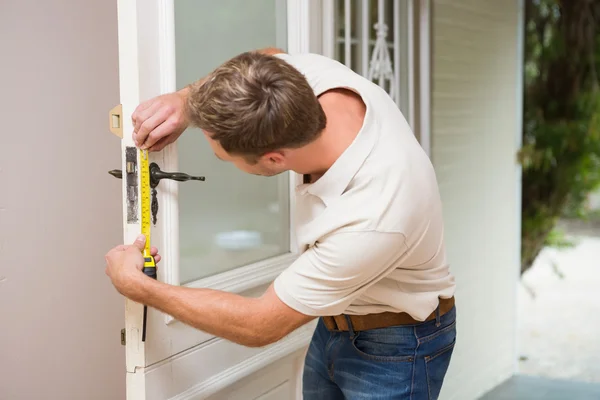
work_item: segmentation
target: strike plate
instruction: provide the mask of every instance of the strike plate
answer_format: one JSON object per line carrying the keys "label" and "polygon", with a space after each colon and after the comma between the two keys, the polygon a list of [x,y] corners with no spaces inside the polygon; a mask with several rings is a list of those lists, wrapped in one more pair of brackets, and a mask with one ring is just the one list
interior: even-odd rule
{"label": "strike plate", "polygon": [[122,109],[122,105],[120,104],[110,110],[109,115],[109,128],[111,132],[117,136],[122,139],[123,137],[123,132]]}

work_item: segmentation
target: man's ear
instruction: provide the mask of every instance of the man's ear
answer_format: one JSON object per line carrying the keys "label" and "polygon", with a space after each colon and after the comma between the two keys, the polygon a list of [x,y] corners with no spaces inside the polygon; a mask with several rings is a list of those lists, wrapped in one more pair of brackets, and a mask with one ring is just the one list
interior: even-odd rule
{"label": "man's ear", "polygon": [[285,162],[285,155],[283,152],[279,151],[272,151],[267,153],[266,153],[261,157],[261,161],[266,164],[269,165],[283,165]]}

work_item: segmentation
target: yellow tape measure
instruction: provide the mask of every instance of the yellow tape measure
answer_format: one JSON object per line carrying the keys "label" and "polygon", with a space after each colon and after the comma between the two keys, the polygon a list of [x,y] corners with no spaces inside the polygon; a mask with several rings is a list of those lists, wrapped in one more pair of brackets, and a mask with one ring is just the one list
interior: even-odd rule
{"label": "yellow tape measure", "polygon": [[151,199],[150,176],[150,172],[148,154],[148,150],[140,150],[139,158],[140,174],[140,187],[141,219],[141,233],[146,237],[145,247],[143,251],[143,255],[145,260],[144,269],[144,273],[156,279],[156,266],[153,258],[150,253],[151,243]]}
{"label": "yellow tape measure", "polygon": [[[151,253],[151,202],[150,171],[148,155],[148,150],[139,150],[139,157],[140,183],[141,224],[141,233],[145,236],[146,240],[143,252],[144,262],[144,266],[143,270],[144,274],[154,279],[157,279],[155,261]],[[144,306],[143,318],[142,341],[145,341],[147,320],[147,306]]]}

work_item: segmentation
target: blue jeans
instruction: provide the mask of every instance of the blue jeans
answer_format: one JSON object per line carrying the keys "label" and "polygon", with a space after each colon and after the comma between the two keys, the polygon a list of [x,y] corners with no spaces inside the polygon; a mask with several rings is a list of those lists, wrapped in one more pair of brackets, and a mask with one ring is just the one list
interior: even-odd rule
{"label": "blue jeans", "polygon": [[433,320],[415,325],[398,326],[355,332],[329,332],[320,318],[307,353],[303,376],[303,400],[397,400],[434,400],[438,398],[454,347],[456,336],[456,309],[452,308],[449,312]]}

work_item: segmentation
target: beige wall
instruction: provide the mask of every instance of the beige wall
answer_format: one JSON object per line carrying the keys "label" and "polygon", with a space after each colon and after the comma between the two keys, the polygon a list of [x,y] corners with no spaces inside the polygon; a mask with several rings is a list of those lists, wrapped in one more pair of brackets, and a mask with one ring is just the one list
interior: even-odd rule
{"label": "beige wall", "polygon": [[432,157],[436,168],[443,198],[449,260],[457,281],[458,338],[455,354],[443,392],[445,398],[461,400],[474,399],[513,373],[516,367],[516,291],[519,267],[520,185],[518,180],[519,170],[515,160],[520,113],[518,97],[520,93],[519,54],[519,1],[475,0],[436,0],[434,4],[433,31]]}
{"label": "beige wall", "polygon": [[29,399],[67,400],[92,399],[123,399],[125,389],[124,352],[119,340],[119,332],[124,323],[124,305],[104,274],[104,252],[122,240],[120,182],[107,174],[107,170],[120,167],[120,141],[108,132],[107,111],[119,101],[118,93],[116,1],[99,0],[77,1],[43,0],[2,0],[0,6],[0,252],[0,399],[14,400]]}

